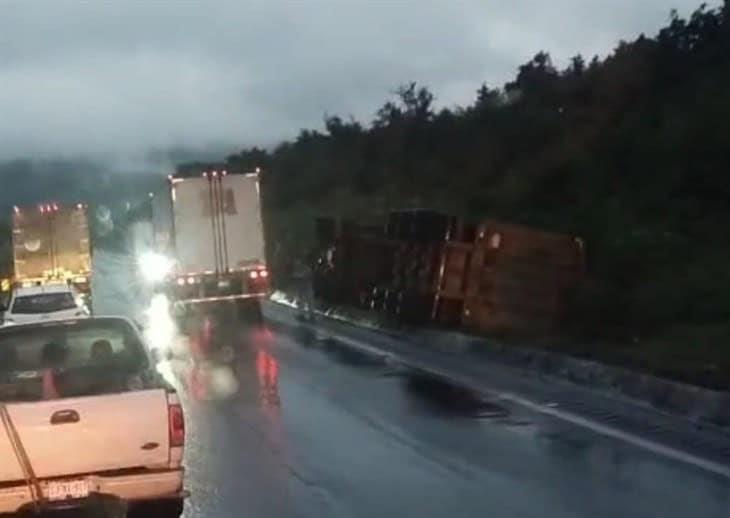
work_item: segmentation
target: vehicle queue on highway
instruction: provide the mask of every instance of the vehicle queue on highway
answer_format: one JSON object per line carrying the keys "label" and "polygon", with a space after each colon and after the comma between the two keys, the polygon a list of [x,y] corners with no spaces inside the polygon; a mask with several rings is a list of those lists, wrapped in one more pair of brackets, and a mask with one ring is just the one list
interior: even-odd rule
{"label": "vehicle queue on highway", "polygon": [[68,207],[48,202],[35,207],[13,207],[13,251],[14,277],[3,290],[0,335],[0,479],[0,514],[94,506],[101,500],[111,502],[133,516],[178,517],[182,512],[184,496],[182,459],[185,437],[183,410],[172,382],[161,374],[158,362],[170,355],[170,334],[149,333],[145,326],[173,318],[193,336],[200,331],[184,324],[204,325],[191,315],[222,314],[256,322],[261,318],[260,299],[268,294],[268,271],[265,260],[257,172],[236,174],[215,167],[167,178],[159,193],[150,193],[152,244],[130,250],[136,260],[139,281],[151,287],[150,308],[159,310],[146,322],[136,322],[121,316],[94,314],[90,298],[92,241],[86,203]]}

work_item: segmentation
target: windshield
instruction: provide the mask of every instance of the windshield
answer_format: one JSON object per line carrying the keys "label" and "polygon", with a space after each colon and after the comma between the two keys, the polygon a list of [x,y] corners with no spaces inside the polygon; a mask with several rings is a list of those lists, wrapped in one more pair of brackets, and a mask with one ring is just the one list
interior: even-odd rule
{"label": "windshield", "polygon": [[[52,492],[26,489],[21,470],[10,481],[2,472],[12,453],[1,416],[5,407],[33,464],[53,464],[53,475],[35,472],[42,486],[87,478],[89,493],[119,492],[130,515],[198,518],[429,517],[548,518],[730,518],[730,242],[723,237],[730,226],[730,0],[430,0],[0,1],[0,287],[11,294],[0,314],[0,516],[18,514]],[[125,430],[94,453],[93,468],[75,471],[61,460],[87,454],[89,437],[104,438],[113,426]],[[54,411],[78,410],[79,426],[47,426]],[[174,485],[161,473],[178,460],[185,466]],[[152,488],[128,482],[139,474]],[[118,463],[127,448],[133,463]],[[148,497],[153,509],[136,509]]]}
{"label": "windshield", "polygon": [[31,314],[48,313],[73,309],[77,307],[72,293],[64,292],[66,293],[49,293],[27,296],[22,296],[15,298],[12,309],[12,313],[21,314]]}
{"label": "windshield", "polygon": [[113,319],[93,319],[33,326],[11,327],[0,332],[0,400],[23,400],[46,399],[43,392],[44,374],[53,373],[60,397],[91,395],[122,388],[119,384],[146,367],[147,361],[143,347],[134,331],[125,321]]}

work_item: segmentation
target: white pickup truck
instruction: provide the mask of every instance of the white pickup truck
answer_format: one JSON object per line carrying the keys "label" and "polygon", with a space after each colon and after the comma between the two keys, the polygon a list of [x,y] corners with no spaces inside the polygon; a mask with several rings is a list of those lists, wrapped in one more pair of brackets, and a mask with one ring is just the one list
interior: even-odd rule
{"label": "white pickup truck", "polygon": [[6,327],[0,330],[0,514],[88,506],[112,501],[131,515],[163,517],[180,516],[183,504],[183,466],[184,424],[182,408],[175,392],[156,372],[135,326],[126,319],[105,317],[70,320]]}

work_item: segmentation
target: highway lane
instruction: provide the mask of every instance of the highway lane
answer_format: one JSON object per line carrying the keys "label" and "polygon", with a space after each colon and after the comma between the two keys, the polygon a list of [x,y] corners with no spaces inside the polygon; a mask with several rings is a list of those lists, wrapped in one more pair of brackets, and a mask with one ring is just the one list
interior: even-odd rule
{"label": "highway lane", "polygon": [[[302,328],[280,327],[268,322],[263,330],[254,332],[228,327],[225,340],[237,353],[229,369],[215,369],[193,378],[186,363],[175,364],[186,387],[180,389],[187,413],[186,484],[191,493],[184,512],[188,518],[263,517],[472,517],[693,517],[730,518],[730,480],[660,456],[545,415],[503,402],[485,401],[477,395],[441,380],[420,376],[402,367],[393,367],[313,336]],[[143,315],[146,293],[131,277],[133,262],[121,255],[96,253],[95,305],[105,314]]]}
{"label": "highway lane", "polygon": [[730,481],[543,415],[484,399],[443,380],[424,377],[401,367],[392,367],[314,337],[305,331],[267,326],[263,331],[238,333],[230,341],[240,353],[234,362],[237,393],[217,399],[199,387],[220,386],[231,389],[231,379],[217,371],[218,384],[197,383],[198,391],[184,390],[189,432],[186,459],[191,497],[185,512],[188,517],[278,516],[285,517],[457,516],[534,517],[696,516],[726,518],[730,515]]}

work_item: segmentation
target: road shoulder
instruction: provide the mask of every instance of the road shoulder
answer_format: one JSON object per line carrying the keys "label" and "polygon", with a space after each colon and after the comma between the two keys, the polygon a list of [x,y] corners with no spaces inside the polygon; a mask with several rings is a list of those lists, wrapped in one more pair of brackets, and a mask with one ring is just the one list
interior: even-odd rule
{"label": "road shoulder", "polygon": [[424,345],[423,338],[377,331],[333,318],[318,316],[316,324],[297,321],[295,308],[282,304],[268,303],[266,307],[267,318],[275,324],[317,334],[331,342],[379,359],[384,362],[399,363],[435,376],[443,377],[497,399],[501,399],[623,441],[730,479],[730,436],[722,429],[669,414],[636,402],[519,367],[495,363],[486,358],[476,359],[471,355],[459,354]]}

